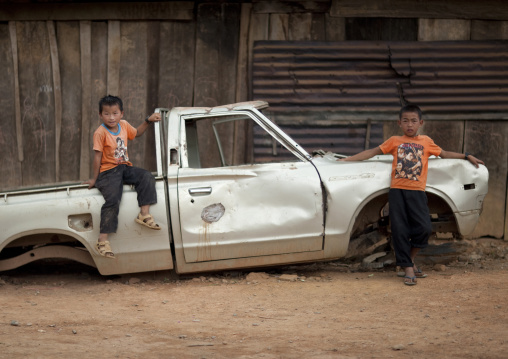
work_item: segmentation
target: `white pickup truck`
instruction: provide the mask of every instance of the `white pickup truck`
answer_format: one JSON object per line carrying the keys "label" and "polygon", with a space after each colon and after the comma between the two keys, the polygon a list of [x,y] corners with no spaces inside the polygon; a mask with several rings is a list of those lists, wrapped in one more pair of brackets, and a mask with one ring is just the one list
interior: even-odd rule
{"label": "white pickup truck", "polygon": [[[388,225],[386,206],[390,180],[391,156],[379,156],[364,162],[338,162],[339,155],[331,153],[309,154],[262,114],[260,110],[269,106],[265,101],[254,101],[210,108],[190,108],[156,109],[163,115],[161,123],[155,123],[157,204],[151,207],[151,212],[162,229],[156,232],[134,222],[138,212],[136,193],[130,186],[125,186],[120,210],[118,232],[109,236],[116,259],[103,258],[93,249],[99,234],[100,210],[104,200],[99,191],[80,184],[61,184],[43,187],[19,189],[0,193],[0,271],[9,270],[42,258],[66,258],[93,266],[103,275],[174,269],[179,273],[211,271],[336,259],[346,255],[350,240],[370,230],[379,230]],[[477,223],[487,191],[488,172],[484,165],[477,169],[466,160],[430,159],[427,191],[434,230],[464,235],[471,233]],[[237,128],[247,129],[251,140],[271,143],[284,154],[284,161],[272,160],[280,157],[250,155],[245,163],[231,165],[235,149],[230,140]],[[220,160],[215,164],[204,164],[202,159],[211,155]],[[203,128],[211,129],[216,137],[203,136]]]}

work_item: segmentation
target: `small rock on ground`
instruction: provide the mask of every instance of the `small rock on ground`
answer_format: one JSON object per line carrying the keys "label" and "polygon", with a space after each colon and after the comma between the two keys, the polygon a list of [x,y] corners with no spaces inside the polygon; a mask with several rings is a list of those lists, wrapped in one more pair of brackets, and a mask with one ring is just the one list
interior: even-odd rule
{"label": "small rock on ground", "polygon": [[246,276],[246,280],[249,282],[256,282],[262,280],[268,279],[269,277],[269,275],[267,273],[263,272],[251,272]]}
{"label": "small rock on ground", "polygon": [[433,270],[442,272],[446,271],[446,266],[443,264],[437,264],[433,266]]}
{"label": "small rock on ground", "polygon": [[129,284],[137,284],[141,282],[141,280],[139,278],[133,277],[129,279]]}

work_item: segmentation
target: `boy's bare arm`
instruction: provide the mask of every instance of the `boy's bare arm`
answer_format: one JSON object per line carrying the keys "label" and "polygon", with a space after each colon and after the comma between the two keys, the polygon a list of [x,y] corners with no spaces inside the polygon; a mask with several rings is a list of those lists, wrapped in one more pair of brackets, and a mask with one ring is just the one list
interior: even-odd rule
{"label": "boy's bare arm", "polygon": [[359,153],[349,157],[338,159],[338,161],[360,161],[372,158],[372,157],[383,154],[379,146],[377,147],[363,151]]}
{"label": "boy's bare arm", "polygon": [[100,151],[96,151],[95,149],[94,153],[93,168],[92,178],[82,183],[83,184],[88,184],[89,186],[88,188],[90,189],[94,187],[100,171],[100,167],[102,156],[102,152]]}
{"label": "boy's bare arm", "polygon": [[149,126],[153,124],[153,122],[157,122],[161,120],[161,115],[158,113],[154,113],[148,117],[143,121],[141,125],[138,126],[137,131],[136,137],[138,137],[144,134],[144,133]]}
{"label": "boy's bare arm", "polygon": [[[447,151],[442,150],[441,154],[440,155],[441,158],[454,159],[466,159],[466,155],[464,154],[455,152]],[[485,165],[483,161],[477,158],[470,154],[467,155],[467,160],[468,160],[477,168],[479,167],[479,163]]]}

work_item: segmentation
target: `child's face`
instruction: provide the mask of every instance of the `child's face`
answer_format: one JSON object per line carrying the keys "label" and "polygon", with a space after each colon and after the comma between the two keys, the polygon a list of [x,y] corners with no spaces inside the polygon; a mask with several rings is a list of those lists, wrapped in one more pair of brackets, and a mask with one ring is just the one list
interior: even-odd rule
{"label": "child's face", "polygon": [[398,121],[399,126],[402,130],[404,134],[409,137],[413,137],[417,136],[418,129],[423,125],[423,120],[421,120],[416,112],[404,112],[401,117]]}
{"label": "child's face", "polygon": [[109,105],[104,105],[102,109],[102,112],[98,113],[105,126],[112,130],[116,131],[118,128],[118,124],[123,117],[123,111],[120,111],[119,106],[117,105],[107,106]]}

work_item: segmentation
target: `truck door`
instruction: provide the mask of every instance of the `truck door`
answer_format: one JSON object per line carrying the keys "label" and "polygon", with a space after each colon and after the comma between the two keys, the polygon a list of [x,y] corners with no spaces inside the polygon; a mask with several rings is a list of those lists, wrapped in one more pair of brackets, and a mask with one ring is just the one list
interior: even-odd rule
{"label": "truck door", "polygon": [[[181,235],[185,259],[188,263],[247,257],[272,255],[323,250],[324,221],[320,178],[312,163],[288,150],[263,128],[263,124],[255,121],[255,116],[246,112],[242,114],[235,114],[197,117],[185,120],[184,128],[187,152],[178,173],[178,198]],[[284,154],[285,160],[280,162],[276,156],[262,156],[264,161],[260,161],[254,156],[246,163],[231,164],[236,155],[229,150],[235,147],[230,141],[223,141],[231,135],[231,125],[256,132],[255,141],[272,141],[280,153]],[[216,142],[207,138],[201,141],[200,129],[212,126]]]}

